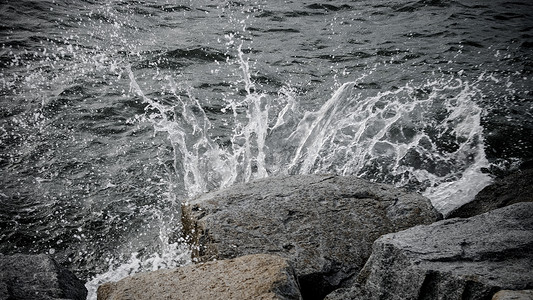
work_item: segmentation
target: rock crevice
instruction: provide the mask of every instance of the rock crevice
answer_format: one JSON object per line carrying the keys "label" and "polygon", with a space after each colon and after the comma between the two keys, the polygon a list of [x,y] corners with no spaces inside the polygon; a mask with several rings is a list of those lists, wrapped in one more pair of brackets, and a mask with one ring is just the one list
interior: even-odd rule
{"label": "rock crevice", "polygon": [[418,226],[402,231],[381,236],[374,244],[372,254],[357,278],[357,284],[348,289],[340,290],[328,296],[329,300],[340,299],[450,299],[465,300],[492,299],[493,295],[501,289],[520,290],[533,288],[533,273],[530,268],[533,264],[533,203],[519,203],[466,219],[455,219],[440,221],[430,225]]}

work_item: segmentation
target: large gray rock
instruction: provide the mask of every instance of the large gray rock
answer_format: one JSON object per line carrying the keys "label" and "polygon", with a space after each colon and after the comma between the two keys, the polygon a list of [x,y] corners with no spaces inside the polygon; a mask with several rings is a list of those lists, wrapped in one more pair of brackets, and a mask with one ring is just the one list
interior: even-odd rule
{"label": "large gray rock", "polygon": [[25,255],[21,254],[11,255],[4,255],[0,254],[0,300],[60,300],[64,300],[68,299],[75,300],[85,300],[87,296],[87,290],[84,285],[74,274],[58,265],[50,256],[42,254],[40,255]]}
{"label": "large gray rock", "polygon": [[533,202],[533,167],[529,166],[529,168],[524,168],[502,178],[497,178],[494,183],[486,187],[477,194],[474,200],[456,209],[449,214],[447,218],[461,217],[465,218],[477,215],[499,208],[520,202]]}
{"label": "large gray rock", "polygon": [[182,216],[185,236],[193,246],[193,257],[200,261],[231,258],[253,253],[276,253],[293,261],[302,289],[303,298],[320,299],[332,290],[344,285],[358,273],[370,255],[372,243],[381,235],[405,229],[420,224],[429,224],[440,218],[440,214],[432,207],[429,200],[417,194],[411,194],[387,185],[373,183],[353,177],[316,175],[264,179],[253,183],[233,186],[227,189],[208,193],[190,201],[182,206]]}
{"label": "large gray rock", "polygon": [[132,299],[171,300],[193,299],[197,300],[226,299],[238,300],[259,299],[297,300],[301,299],[298,284],[293,269],[287,260],[278,256],[261,254],[245,256],[234,259],[209,262],[204,264],[190,265],[178,268],[161,270],[139,274],[125,278],[115,283],[107,283],[99,286],[97,300],[128,300]]}
{"label": "large gray rock", "polygon": [[457,218],[438,222],[427,226],[419,226],[403,231],[382,236],[374,243],[373,252],[357,279],[358,284],[351,289],[340,290],[325,298],[330,300],[337,299],[459,299],[463,300],[476,299],[489,299],[501,289],[520,290],[533,288],[533,202],[519,203],[466,219]]}
{"label": "large gray rock", "polygon": [[493,296],[492,300],[533,300],[533,290],[522,290],[518,291],[508,290],[502,290],[497,293]]}

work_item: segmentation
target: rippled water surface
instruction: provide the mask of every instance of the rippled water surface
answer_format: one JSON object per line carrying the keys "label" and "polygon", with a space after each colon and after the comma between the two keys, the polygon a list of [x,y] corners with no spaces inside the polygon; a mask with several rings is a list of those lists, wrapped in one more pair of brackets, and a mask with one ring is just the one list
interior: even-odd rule
{"label": "rippled water surface", "polygon": [[287,174],[330,173],[361,176],[373,181],[389,183],[423,193],[443,212],[470,199],[494,177],[517,167],[521,162],[533,159],[533,101],[532,90],[533,4],[529,1],[411,1],[405,0],[383,1],[89,1],[72,0],[66,1],[0,1],[0,253],[50,253],[87,282],[92,298],[97,283],[120,278],[131,273],[188,263],[187,250],[180,240],[179,206],[182,201],[199,193],[263,177]]}

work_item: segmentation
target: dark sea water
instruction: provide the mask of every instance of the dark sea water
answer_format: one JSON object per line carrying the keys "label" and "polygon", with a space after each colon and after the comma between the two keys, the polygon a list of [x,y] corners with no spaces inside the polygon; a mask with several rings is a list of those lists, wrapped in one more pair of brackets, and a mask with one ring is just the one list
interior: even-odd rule
{"label": "dark sea water", "polygon": [[423,193],[444,213],[469,200],[495,177],[510,171],[533,158],[533,1],[405,0],[377,1],[169,1],[99,1],[95,0],[35,1],[0,1],[0,253],[49,253],[87,282],[93,300],[96,285],[137,272],[189,263],[188,252],[180,237],[180,201],[203,192],[259,178],[287,174],[331,173],[360,176],[376,182],[385,182]]}

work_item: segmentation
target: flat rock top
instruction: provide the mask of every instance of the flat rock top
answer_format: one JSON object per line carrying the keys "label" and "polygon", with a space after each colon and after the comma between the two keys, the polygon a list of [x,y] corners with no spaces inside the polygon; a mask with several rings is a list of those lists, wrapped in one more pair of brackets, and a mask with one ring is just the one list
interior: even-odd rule
{"label": "flat rock top", "polygon": [[483,259],[482,254],[491,255],[503,249],[510,248],[521,249],[533,256],[533,202],[523,202],[466,219],[457,218],[440,221],[429,225],[415,227],[399,232],[385,235],[380,240],[385,243],[390,243],[424,260],[443,260],[447,257],[459,257],[470,260],[478,260]]}
{"label": "flat rock top", "polygon": [[407,257],[421,268],[435,269],[457,275],[475,275],[480,280],[489,285],[505,287],[512,289],[533,287],[533,215],[533,202],[524,202],[515,204],[486,213],[466,219],[457,218],[441,221],[425,226],[419,226],[399,232],[385,235],[376,242],[382,245],[390,245],[402,251],[402,256]]}
{"label": "flat rock top", "polygon": [[259,299],[301,299],[296,281],[292,269],[286,259],[272,255],[250,255],[233,259],[209,262],[202,264],[190,265],[178,268],[138,274],[121,280],[115,283],[106,283],[98,288],[98,300],[150,299],[154,300],[163,299],[167,300],[178,299],[232,299],[236,300]]}

